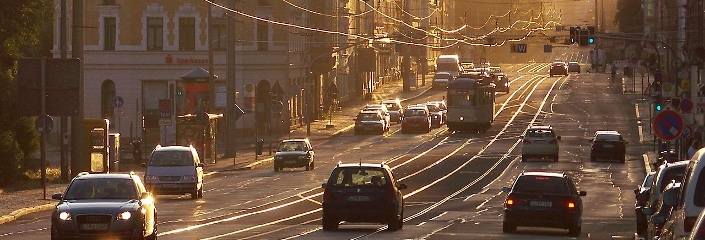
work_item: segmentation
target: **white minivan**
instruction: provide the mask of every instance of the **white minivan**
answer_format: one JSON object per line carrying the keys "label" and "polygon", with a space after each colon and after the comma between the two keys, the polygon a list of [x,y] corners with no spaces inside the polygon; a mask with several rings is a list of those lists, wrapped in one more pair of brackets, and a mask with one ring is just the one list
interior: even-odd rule
{"label": "white minivan", "polygon": [[172,195],[190,194],[192,199],[203,198],[203,171],[204,163],[202,163],[196,150],[193,146],[157,146],[153,151],[147,163],[142,165],[146,167],[144,179],[145,185],[150,192],[157,194]]}
{"label": "white minivan", "polygon": [[692,230],[700,212],[705,208],[705,173],[703,170],[705,167],[705,148],[700,148],[690,160],[686,168],[683,183],[679,197],[677,208],[672,214],[672,218],[664,226],[664,233],[672,237],[672,239],[686,239]]}

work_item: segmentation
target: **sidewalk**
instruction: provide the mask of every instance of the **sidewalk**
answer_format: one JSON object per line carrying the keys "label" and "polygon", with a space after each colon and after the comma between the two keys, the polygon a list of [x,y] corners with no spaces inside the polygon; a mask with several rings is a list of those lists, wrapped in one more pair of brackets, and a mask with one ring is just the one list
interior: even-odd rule
{"label": "sidewalk", "polygon": [[[310,134],[309,138],[314,146],[322,143],[333,136],[344,133],[354,127],[353,119],[367,103],[378,103],[384,99],[399,99],[403,102],[410,101],[430,90],[433,74],[426,75],[426,85],[413,88],[409,91],[403,92],[402,81],[393,81],[380,86],[372,94],[372,100],[355,100],[344,104],[342,109],[333,113],[330,119],[313,121],[310,125]],[[27,214],[53,209],[57,201],[50,199],[53,193],[65,191],[66,184],[51,184],[47,186],[46,195],[47,199],[43,199],[43,189],[35,189],[8,193],[0,192],[0,225]],[[243,144],[249,142],[254,142],[254,138],[238,138],[238,148],[235,158],[219,158],[215,163],[207,162],[204,168],[206,178],[216,176],[220,172],[245,170],[260,167],[264,167],[273,160],[273,153],[269,154],[269,144],[265,143],[264,154],[256,157],[254,147],[250,144]],[[293,130],[288,134],[277,139],[292,138],[307,138],[307,126],[303,125]],[[120,172],[129,172],[133,171],[139,176],[143,175],[144,169],[136,164],[130,164],[123,162],[120,166]],[[273,149],[279,141],[272,141]],[[421,82],[420,77],[417,82]]]}

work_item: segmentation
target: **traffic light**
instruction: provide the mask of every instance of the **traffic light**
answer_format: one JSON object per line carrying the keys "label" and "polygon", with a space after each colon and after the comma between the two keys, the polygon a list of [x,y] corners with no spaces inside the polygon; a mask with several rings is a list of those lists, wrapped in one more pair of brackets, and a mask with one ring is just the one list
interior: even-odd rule
{"label": "traffic light", "polygon": [[589,44],[588,41],[588,33],[589,33],[587,29],[581,29],[583,28],[579,29],[579,37],[578,41],[580,46],[585,46]]}
{"label": "traffic light", "polygon": [[570,27],[570,43],[572,44],[576,42],[577,34],[577,28],[575,27]]}
{"label": "traffic light", "polygon": [[663,110],[663,106],[661,102],[661,98],[660,96],[656,96],[654,99],[654,103],[653,101],[654,107],[656,112],[661,112],[659,111]]}
{"label": "traffic light", "polygon": [[589,26],[587,27],[588,31],[588,44],[595,44],[595,27],[593,26]]}

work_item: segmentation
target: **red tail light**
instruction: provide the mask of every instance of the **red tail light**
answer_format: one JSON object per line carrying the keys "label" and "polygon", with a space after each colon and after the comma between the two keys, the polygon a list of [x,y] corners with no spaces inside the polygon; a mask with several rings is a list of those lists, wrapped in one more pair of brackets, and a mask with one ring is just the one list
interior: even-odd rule
{"label": "red tail light", "polygon": [[575,209],[575,203],[571,201],[570,200],[567,204],[567,207],[572,210],[573,209]]}
{"label": "red tail light", "polygon": [[691,232],[694,226],[697,219],[697,217],[685,217],[684,226],[684,231],[687,232]]}
{"label": "red tail light", "polygon": [[506,207],[510,207],[514,206],[515,202],[514,199],[510,198],[507,198],[505,201],[505,205]]}

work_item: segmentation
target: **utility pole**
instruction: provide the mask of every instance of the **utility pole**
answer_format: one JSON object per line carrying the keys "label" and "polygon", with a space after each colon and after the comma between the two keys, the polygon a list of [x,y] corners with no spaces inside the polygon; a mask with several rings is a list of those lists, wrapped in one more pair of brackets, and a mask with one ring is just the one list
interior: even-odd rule
{"label": "utility pole", "polygon": [[[407,44],[403,44],[401,48],[401,53],[403,57],[402,62],[402,71],[403,91],[410,91],[411,78],[411,74],[410,70],[411,66],[410,46]],[[411,0],[404,0],[403,8],[404,10],[403,17],[403,21],[409,24],[411,19],[408,13],[409,9],[409,5]],[[406,25],[403,29],[407,29]],[[411,39],[406,39],[404,40],[408,41]],[[407,33],[410,31],[406,31]]]}
{"label": "utility pole", "polygon": [[72,134],[71,149],[71,175],[75,176],[80,172],[90,168],[90,165],[84,164],[87,163],[84,154],[84,140],[83,136],[84,128],[84,83],[84,58],[83,54],[84,48],[84,37],[83,33],[84,23],[84,17],[83,13],[84,5],[84,0],[74,0],[72,8],[73,21],[72,22],[72,58],[76,58],[81,60],[81,67],[80,71],[78,105],[79,103],[78,114],[75,116],[71,117],[71,130]]}
{"label": "utility pole", "polygon": [[[227,43],[226,68],[227,81],[226,94],[227,98],[226,103],[226,115],[225,113],[227,140],[226,153],[227,157],[233,157],[233,164],[236,164],[236,149],[237,145],[236,124],[236,119],[234,116],[236,101],[236,92],[237,88],[236,81],[236,50],[235,52],[236,42],[235,34],[236,32],[236,20],[232,15],[227,18],[227,31],[228,39]],[[228,0],[228,8],[235,9],[235,0]]]}
{"label": "utility pole", "polygon": [[[67,143],[64,137],[67,136],[68,124],[68,118],[65,116],[61,116],[60,120],[59,139],[61,165],[60,168],[60,179],[67,181],[70,180],[69,169],[67,154]],[[66,0],[61,0],[60,21],[60,46],[59,44],[60,52],[60,58],[64,59],[67,58],[67,20],[67,4]]]}

